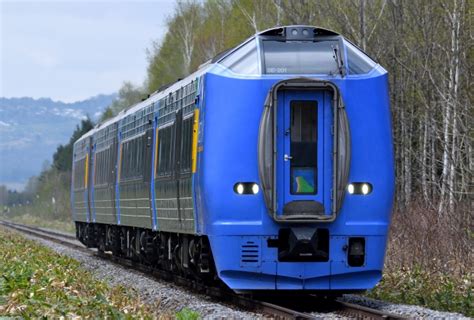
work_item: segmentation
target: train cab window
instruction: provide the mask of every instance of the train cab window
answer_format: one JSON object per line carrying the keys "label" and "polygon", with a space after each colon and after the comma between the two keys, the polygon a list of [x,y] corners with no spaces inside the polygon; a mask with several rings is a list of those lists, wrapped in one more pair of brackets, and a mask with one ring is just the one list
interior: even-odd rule
{"label": "train cab window", "polygon": [[366,74],[374,68],[376,64],[373,60],[360,50],[349,42],[344,39],[344,43],[346,50],[347,54],[348,74]]}
{"label": "train cab window", "polygon": [[334,57],[334,50],[338,45],[339,41],[287,41],[263,40],[264,62],[264,73],[269,74],[334,74],[339,72],[337,63]]}
{"label": "train cab window", "polygon": [[317,102],[308,100],[300,101],[294,100],[290,102],[291,113],[290,124],[290,152],[292,157],[290,170],[291,180],[290,190],[292,194],[316,194],[317,190]]}
{"label": "train cab window", "polygon": [[225,66],[234,72],[240,74],[259,74],[259,60],[256,42],[257,40],[253,39],[222,60],[221,64]]}

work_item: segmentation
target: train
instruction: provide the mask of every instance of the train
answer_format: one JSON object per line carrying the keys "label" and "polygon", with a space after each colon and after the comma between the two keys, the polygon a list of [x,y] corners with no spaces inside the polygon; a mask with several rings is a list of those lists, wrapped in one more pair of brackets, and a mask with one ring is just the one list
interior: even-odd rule
{"label": "train", "polygon": [[237,293],[294,292],[334,295],[371,289],[381,280],[394,195],[394,162],[388,79],[387,71],[348,39],[333,31],[315,26],[291,25],[262,31],[201,65],[194,73],[154,92],[146,99],[122,111],[114,117],[95,126],[74,143],[71,195],[72,216],[78,239],[87,246],[188,278],[211,283],[218,282]]}

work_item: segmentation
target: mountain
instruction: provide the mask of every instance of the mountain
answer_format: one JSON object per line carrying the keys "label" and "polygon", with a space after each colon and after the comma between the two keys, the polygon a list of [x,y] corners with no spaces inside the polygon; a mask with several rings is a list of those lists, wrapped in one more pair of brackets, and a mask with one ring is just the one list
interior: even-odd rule
{"label": "mountain", "polygon": [[67,143],[75,128],[81,120],[89,116],[92,120],[96,121],[102,112],[117,97],[116,93],[108,95],[98,95],[85,100],[72,103],[66,103],[45,98],[35,99],[27,97],[17,98],[0,98],[0,185],[6,185],[12,189],[22,189],[30,176],[39,174],[45,161],[52,162],[52,156],[58,145]]}

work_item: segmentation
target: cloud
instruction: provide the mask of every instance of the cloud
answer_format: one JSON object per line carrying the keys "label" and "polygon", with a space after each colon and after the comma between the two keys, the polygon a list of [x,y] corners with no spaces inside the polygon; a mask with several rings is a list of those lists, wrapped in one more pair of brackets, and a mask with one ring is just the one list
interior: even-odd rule
{"label": "cloud", "polygon": [[83,99],[97,94],[117,91],[123,81],[128,80],[140,85],[145,80],[147,63],[145,49],[150,46],[153,40],[162,38],[166,30],[166,19],[174,9],[174,1],[102,1],[98,2],[70,1],[27,2],[21,1],[2,1],[0,13],[1,26],[0,55],[1,70],[0,79],[0,96],[12,97],[17,96],[48,97],[69,102]]}
{"label": "cloud", "polygon": [[0,126],[5,127],[9,127],[12,126],[8,123],[0,120]]}

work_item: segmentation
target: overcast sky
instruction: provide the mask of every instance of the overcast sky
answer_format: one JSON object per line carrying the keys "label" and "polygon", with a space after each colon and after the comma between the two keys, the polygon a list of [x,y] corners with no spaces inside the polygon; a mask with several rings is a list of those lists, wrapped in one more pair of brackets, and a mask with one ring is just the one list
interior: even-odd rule
{"label": "overcast sky", "polygon": [[140,86],[145,79],[147,63],[146,48],[150,48],[153,40],[161,40],[166,30],[166,20],[173,12],[175,0],[121,1],[106,0],[98,1],[64,0],[37,1],[0,0],[0,97],[17,97],[28,96],[36,98],[45,97],[68,102],[82,100],[100,93],[109,93],[116,92],[124,81],[130,81]]}

